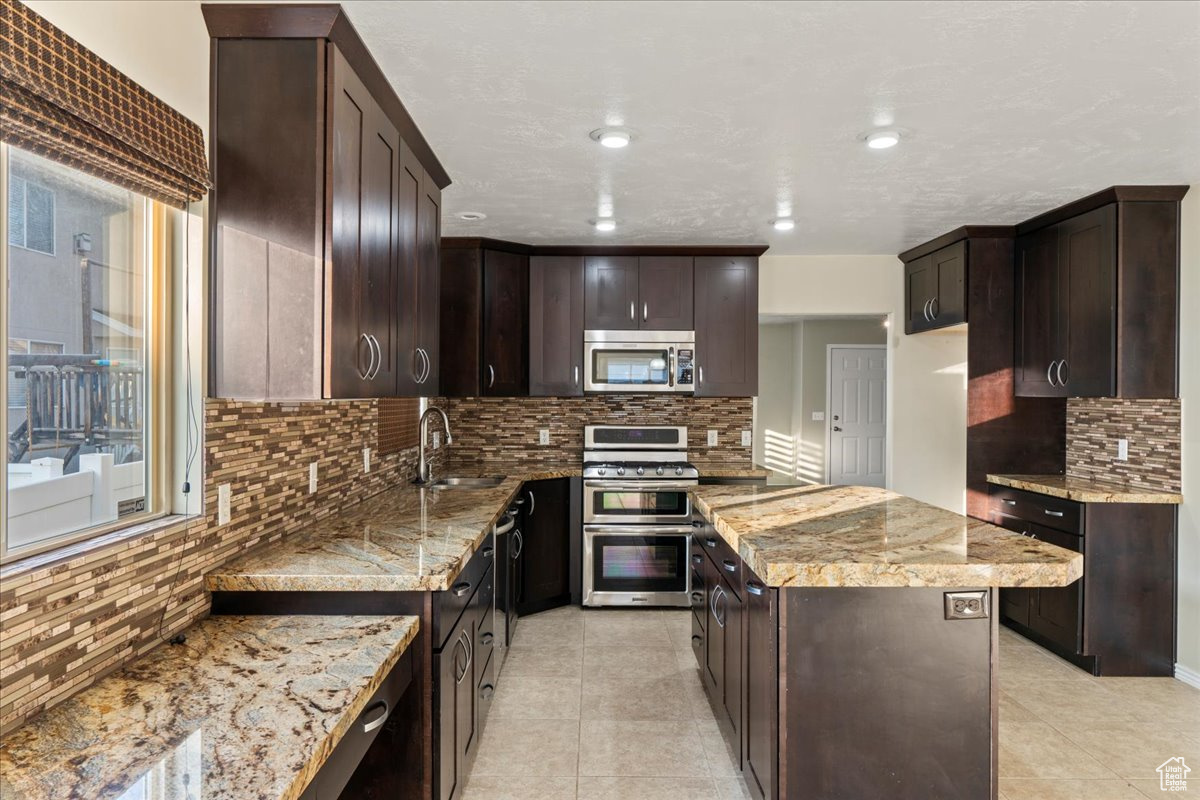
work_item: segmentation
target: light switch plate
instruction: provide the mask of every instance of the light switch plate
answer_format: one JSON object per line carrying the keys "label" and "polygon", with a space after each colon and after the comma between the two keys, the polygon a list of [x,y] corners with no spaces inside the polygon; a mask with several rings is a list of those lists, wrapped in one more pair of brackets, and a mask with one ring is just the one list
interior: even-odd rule
{"label": "light switch plate", "polygon": [[812,421],[825,421],[825,411],[813,411],[811,417]]}
{"label": "light switch plate", "polygon": [[371,465],[371,451],[369,447],[365,447],[362,452],[363,454],[363,469],[364,473],[369,473]]}
{"label": "light switch plate", "polygon": [[549,429],[539,429],[539,445],[550,445],[550,433]]}
{"label": "light switch plate", "polygon": [[748,430],[743,430],[741,433],[741,444],[744,448],[752,445],[752,431]]}
{"label": "light switch plate", "polygon": [[707,446],[712,447],[717,446],[718,442],[718,431],[711,429],[707,431]]}
{"label": "light switch plate", "polygon": [[1124,461],[1128,460],[1128,439],[1118,439],[1117,444],[1117,460]]}
{"label": "light switch plate", "polygon": [[313,494],[317,492],[318,484],[318,462],[312,462],[309,466],[309,486],[308,488],[309,494]]}
{"label": "light switch plate", "polygon": [[231,485],[227,483],[218,486],[218,525],[225,525],[229,523],[231,514]]}

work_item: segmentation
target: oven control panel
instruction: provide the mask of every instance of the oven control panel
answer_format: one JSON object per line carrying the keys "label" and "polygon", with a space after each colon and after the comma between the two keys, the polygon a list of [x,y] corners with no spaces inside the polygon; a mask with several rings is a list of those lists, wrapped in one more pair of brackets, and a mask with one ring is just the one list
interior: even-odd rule
{"label": "oven control panel", "polygon": [[693,373],[694,365],[694,350],[682,348],[677,351],[677,368],[676,385],[694,385]]}

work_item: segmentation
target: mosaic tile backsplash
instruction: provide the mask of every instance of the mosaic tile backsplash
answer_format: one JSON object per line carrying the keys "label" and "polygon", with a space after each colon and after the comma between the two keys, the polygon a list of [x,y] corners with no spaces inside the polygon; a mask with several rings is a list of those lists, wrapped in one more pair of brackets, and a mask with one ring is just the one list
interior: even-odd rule
{"label": "mosaic tile backsplash", "polygon": [[[277,541],[317,519],[336,512],[415,474],[416,448],[374,457],[370,474],[363,474],[362,447],[379,448],[379,403],[371,400],[303,403],[260,403],[208,400],[205,409],[205,515],[149,533],[144,526],[4,566],[0,574],[0,732],[8,731],[152,648],[208,613],[209,599],[201,578],[215,567],[255,547]],[[216,525],[217,485],[232,484],[231,521],[225,526]],[[308,494],[308,468],[314,460],[318,465],[318,492]]]}
{"label": "mosaic tile backsplash", "polygon": [[[1181,493],[1181,400],[1174,399],[1129,400],[1101,398],[1072,398],[1067,401],[1066,420],[1066,472],[1068,476],[1086,479],[1115,481],[1135,487]],[[1117,439],[1128,439],[1128,461],[1117,461]]]}
{"label": "mosaic tile backsplash", "polygon": [[[583,448],[583,429],[586,424],[630,424],[687,425],[690,455],[696,460],[719,459],[725,466],[752,468],[751,446],[741,446],[741,433],[752,429],[753,404],[751,398],[696,398],[672,395],[619,395],[613,394],[568,398],[494,398],[438,399],[433,402],[447,411],[453,436],[445,468],[450,471],[485,470],[503,473],[538,466],[579,466]],[[718,430],[718,446],[710,449],[706,443],[708,430]],[[538,445],[539,429],[549,429],[550,445]]]}

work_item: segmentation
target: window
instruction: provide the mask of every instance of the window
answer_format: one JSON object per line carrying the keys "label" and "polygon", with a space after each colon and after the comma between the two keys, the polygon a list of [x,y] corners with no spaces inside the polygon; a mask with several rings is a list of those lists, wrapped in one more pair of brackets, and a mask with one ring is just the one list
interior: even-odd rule
{"label": "window", "polygon": [[[162,452],[163,384],[156,367],[161,363],[163,320],[167,311],[162,238],[168,209],[134,193],[16,148],[0,146],[0,177],[6,184],[7,207],[0,218],[9,225],[0,261],[0,285],[7,285],[3,331],[6,380],[0,384],[5,396],[3,404],[5,517],[0,522],[0,555],[10,559],[95,535],[163,512],[162,472],[167,456]],[[54,245],[55,214],[70,235],[56,252]]]}
{"label": "window", "polygon": [[55,194],[50,189],[21,177],[12,177],[9,182],[8,193],[8,241],[10,245],[49,255],[55,255]]}

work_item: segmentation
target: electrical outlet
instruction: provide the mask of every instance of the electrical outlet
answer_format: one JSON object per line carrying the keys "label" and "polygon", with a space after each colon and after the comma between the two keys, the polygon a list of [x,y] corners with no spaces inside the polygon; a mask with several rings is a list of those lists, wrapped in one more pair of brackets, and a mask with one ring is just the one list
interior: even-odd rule
{"label": "electrical outlet", "polygon": [[811,415],[811,421],[825,421],[825,411],[814,411]]}
{"label": "electrical outlet", "polygon": [[440,448],[441,440],[441,431],[434,431],[432,434],[432,438],[431,447],[435,450]]}
{"label": "electrical outlet", "polygon": [[748,447],[752,445],[752,431],[748,430],[743,430],[741,433],[741,446]]}
{"label": "electrical outlet", "polygon": [[311,462],[309,468],[309,483],[308,490],[310,494],[316,493],[318,488],[318,466],[317,462]]}
{"label": "electrical outlet", "polygon": [[227,483],[218,486],[218,525],[225,525],[230,522],[231,510],[231,485]]}
{"label": "electrical outlet", "polygon": [[718,442],[718,431],[711,429],[707,431],[707,447],[713,447],[717,446]]}
{"label": "electrical outlet", "polygon": [[539,444],[544,446],[550,444],[550,433],[549,429],[539,429]]}
{"label": "electrical outlet", "polygon": [[1117,442],[1117,460],[1124,461],[1128,460],[1128,439],[1119,439]]}
{"label": "electrical outlet", "polygon": [[371,450],[369,447],[365,447],[362,452],[363,456],[363,469],[364,473],[369,473],[371,466]]}

